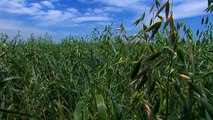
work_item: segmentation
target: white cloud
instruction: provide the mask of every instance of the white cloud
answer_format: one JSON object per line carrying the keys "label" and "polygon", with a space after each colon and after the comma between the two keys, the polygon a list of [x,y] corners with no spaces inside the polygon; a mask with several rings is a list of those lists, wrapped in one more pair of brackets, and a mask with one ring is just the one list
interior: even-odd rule
{"label": "white cloud", "polygon": [[67,11],[75,14],[78,13],[78,10],[74,8],[68,8]]}
{"label": "white cloud", "polygon": [[58,25],[62,26],[61,25],[69,23],[72,24],[71,21],[71,19],[78,17],[79,13],[80,14],[77,10],[78,9],[72,8],[68,8],[68,9],[64,11],[58,10],[49,10],[43,14],[41,14],[33,16],[33,19],[38,20],[39,20],[38,26],[43,26]]}
{"label": "white cloud", "polygon": [[27,5],[25,1],[23,0],[12,0],[14,1],[10,0],[9,1],[7,0],[1,0],[0,3],[0,11],[11,13],[18,14],[27,14],[32,15],[41,11],[39,9],[42,7],[38,4],[31,4],[31,5],[27,7]]}
{"label": "white cloud", "polygon": [[[196,16],[206,14],[203,12],[206,7],[207,7],[207,0],[173,0],[172,2],[171,0],[172,10],[173,8],[175,18],[180,19],[178,18],[183,18]],[[150,8],[150,6],[149,5],[154,1],[146,0],[110,0],[93,0],[93,2],[97,2],[102,3],[108,5],[112,7],[117,7],[117,10],[124,11],[131,11],[138,14],[138,15],[146,11],[148,15],[148,12]],[[161,0],[162,3],[166,2],[168,0]],[[84,2],[87,0],[83,0]]]}
{"label": "white cloud", "polygon": [[[104,8],[111,8],[109,9],[104,9],[107,10],[107,12],[115,12],[128,11],[132,11],[137,13],[137,14],[144,11],[149,9],[149,6],[147,6],[147,3],[150,3],[150,0],[77,0],[81,2],[86,2],[91,4],[92,3],[101,3],[106,5],[107,7]],[[102,6],[101,8],[97,8],[103,10]],[[113,10],[110,10],[111,9]]]}
{"label": "white cloud", "polygon": [[114,14],[115,13],[122,12],[123,9],[121,8],[118,9],[117,7],[107,6],[106,7],[96,8],[93,9],[89,8],[88,8],[84,14],[84,15],[89,16],[89,15],[93,16],[96,15],[109,16]]}
{"label": "white cloud", "polygon": [[42,28],[30,27],[26,26],[22,23],[17,21],[9,20],[0,19],[0,33],[6,33],[10,36],[15,36],[18,32],[19,30],[20,32],[21,37],[23,37],[25,39],[29,37],[31,37],[29,36],[33,33],[35,36],[44,35],[47,31],[50,35],[54,35],[57,33],[48,30],[40,29]]}
{"label": "white cloud", "polygon": [[176,19],[180,18],[184,18],[196,16],[205,14],[205,12],[203,12],[207,6],[207,1],[201,0],[188,0],[184,1],[178,0],[180,2],[175,2],[177,3],[173,5],[174,16]]}
{"label": "white cloud", "polygon": [[53,9],[54,7],[54,5],[49,1],[42,1],[41,4],[49,8]]}
{"label": "white cloud", "polygon": [[42,5],[41,5],[38,3],[31,3],[30,6],[31,4],[32,8],[38,9],[42,9]]}
{"label": "white cloud", "polygon": [[[46,28],[49,27],[74,27],[83,25],[88,26],[88,23],[80,23],[83,22],[94,22],[89,25],[102,25],[113,22],[117,23],[123,20],[127,24],[134,22],[133,18],[138,18],[144,11],[148,12],[145,14],[148,15],[149,9],[153,1],[151,0],[77,0],[80,2],[88,2],[80,4],[93,4],[98,6],[94,7],[87,5],[87,8],[83,9],[70,7],[61,9],[62,8],[56,8],[61,5],[62,3],[59,4],[60,0],[43,0],[40,2],[35,2],[33,3],[28,0],[0,0],[0,12],[5,14],[25,15],[25,19],[24,17],[22,21],[26,21],[26,19],[31,20],[31,22],[36,23],[30,28],[23,25],[22,22],[0,20],[0,31],[7,30],[8,32],[13,31],[15,32],[19,30],[28,33],[32,32],[37,33],[42,33],[46,31],[39,28],[40,27]],[[203,10],[207,7],[207,0],[173,0],[172,8],[174,12],[174,17],[177,19],[196,16],[204,14]],[[132,13],[132,15],[128,16],[124,12]],[[164,2],[167,0],[162,0],[160,1]],[[147,15],[146,18],[150,18]],[[119,19],[120,21],[116,20]]]}
{"label": "white cloud", "polygon": [[[109,14],[103,14],[107,11],[110,11],[111,9],[106,7],[103,9],[97,9],[99,8],[89,11],[86,12],[88,13],[87,15],[79,12],[77,9],[71,7],[64,10],[55,9],[55,8],[52,2],[54,2],[52,1],[47,1],[47,0],[35,3],[28,3],[22,0],[15,0],[11,1],[5,0],[1,0],[0,3],[0,11],[15,14],[29,15],[28,17],[34,20],[36,20],[39,26],[59,25],[68,24],[68,23],[73,24],[81,22],[90,21],[108,21],[112,19],[107,15]],[[53,1],[55,2],[57,2],[57,1]],[[95,14],[90,14],[93,13]]]}
{"label": "white cloud", "polygon": [[115,0],[117,1],[113,0],[93,0],[96,2],[100,2],[110,5],[120,7],[126,7],[138,4],[138,2],[139,4],[141,0]]}
{"label": "white cloud", "polygon": [[113,18],[99,16],[87,16],[85,17],[79,17],[72,19],[71,20],[71,21],[78,22],[92,21],[111,21],[112,19]]}

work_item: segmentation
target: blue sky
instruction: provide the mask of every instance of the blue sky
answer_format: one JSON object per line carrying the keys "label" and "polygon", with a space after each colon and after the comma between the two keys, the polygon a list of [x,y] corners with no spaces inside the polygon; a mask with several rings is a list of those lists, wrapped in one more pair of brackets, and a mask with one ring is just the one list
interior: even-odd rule
{"label": "blue sky", "polygon": [[[113,28],[119,27],[120,22],[124,22],[125,28],[131,33],[135,29],[132,25],[135,19],[139,17],[145,11],[148,13],[153,0],[0,0],[0,33],[7,33],[11,39],[15,35],[20,31],[20,35],[24,38],[28,38],[32,33],[36,36],[43,35],[47,32],[56,40],[62,39],[70,34],[73,35],[88,35],[92,32],[93,28],[97,27],[101,29],[106,25],[113,23]],[[184,22],[192,27],[190,28],[196,29],[200,27],[200,22],[202,17],[207,14],[203,10],[207,7],[207,0],[173,0],[172,8],[174,13],[174,16],[177,21],[186,21]],[[151,17],[147,16],[145,22]],[[165,0],[160,0],[162,4]]]}

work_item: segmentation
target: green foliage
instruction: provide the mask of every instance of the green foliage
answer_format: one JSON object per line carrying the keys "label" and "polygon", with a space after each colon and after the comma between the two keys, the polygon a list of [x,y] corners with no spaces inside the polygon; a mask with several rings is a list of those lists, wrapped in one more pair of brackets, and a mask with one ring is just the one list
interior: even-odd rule
{"label": "green foliage", "polygon": [[[194,37],[190,29],[183,23],[179,23],[175,24],[169,0],[162,4],[157,0],[150,11],[155,7],[159,10],[150,21],[150,26],[142,22],[145,18],[145,13],[132,24],[137,25],[142,24],[142,29],[137,33],[128,37],[123,22],[117,30],[122,31],[114,37],[111,26],[106,26],[105,30],[101,33],[95,28],[90,38],[68,37],[57,44],[53,42],[51,37],[46,34],[45,38],[36,38],[32,35],[27,41],[22,41],[18,34],[13,40],[9,41],[6,34],[2,34],[0,44],[0,92],[1,100],[0,119],[73,119],[77,120],[100,119],[112,120],[139,119],[212,119],[213,93],[212,83],[213,49],[212,39],[209,34],[212,30],[212,24],[208,18],[202,19],[202,24],[206,26],[206,30],[197,32],[199,37]],[[160,18],[162,10],[165,10],[165,19]],[[185,36],[178,35],[182,32]]]}

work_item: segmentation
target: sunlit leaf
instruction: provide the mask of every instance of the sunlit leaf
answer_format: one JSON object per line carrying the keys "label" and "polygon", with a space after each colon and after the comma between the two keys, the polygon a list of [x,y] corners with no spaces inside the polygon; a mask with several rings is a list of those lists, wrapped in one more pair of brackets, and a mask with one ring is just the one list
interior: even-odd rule
{"label": "sunlit leaf", "polygon": [[78,102],[74,111],[74,120],[82,120],[82,110],[84,103],[84,101],[82,100]]}
{"label": "sunlit leaf", "polygon": [[155,29],[159,29],[161,25],[162,21],[160,20],[161,21],[157,21],[154,23],[148,28],[147,28],[146,32],[150,32],[148,31]]}
{"label": "sunlit leaf", "polygon": [[99,116],[101,120],[109,120],[107,112],[107,108],[104,101],[103,96],[99,94],[96,94],[96,102]]}

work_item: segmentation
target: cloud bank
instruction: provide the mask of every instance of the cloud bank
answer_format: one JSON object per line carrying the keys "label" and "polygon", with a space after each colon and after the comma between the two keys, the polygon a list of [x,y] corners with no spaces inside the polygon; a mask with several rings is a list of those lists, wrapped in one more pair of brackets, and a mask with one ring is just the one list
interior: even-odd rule
{"label": "cloud bank", "polygon": [[[4,30],[18,31],[17,30],[36,32],[39,33],[46,31],[47,32],[54,33],[53,27],[62,31],[66,28],[82,26],[82,25],[86,26],[99,25],[104,25],[104,23],[112,23],[110,22],[119,23],[122,21],[129,23],[132,23],[135,18],[140,16],[144,11],[148,12],[151,6],[153,1],[147,0],[40,0],[32,2],[29,0],[0,0],[0,12],[4,14],[0,14],[0,33]],[[171,8],[173,9],[175,19],[179,19],[191,17],[198,16],[205,14],[203,11],[207,6],[207,0],[173,0]],[[160,0],[163,4],[166,0]],[[68,32],[67,30],[63,32]]]}

